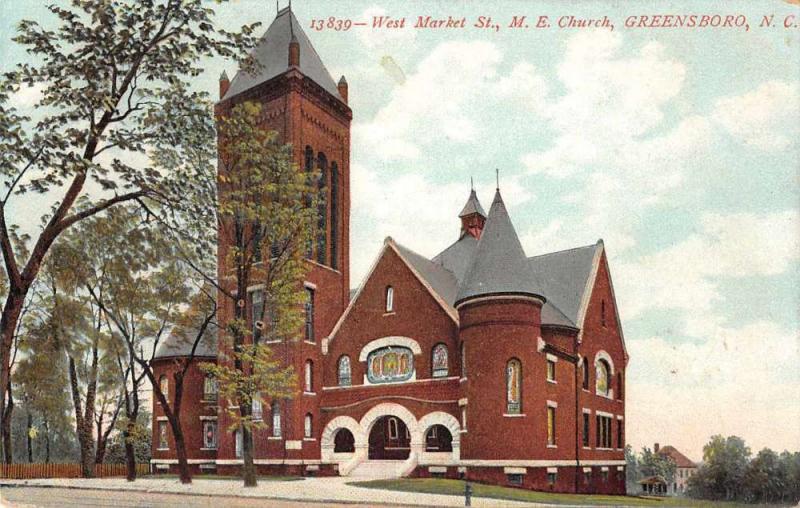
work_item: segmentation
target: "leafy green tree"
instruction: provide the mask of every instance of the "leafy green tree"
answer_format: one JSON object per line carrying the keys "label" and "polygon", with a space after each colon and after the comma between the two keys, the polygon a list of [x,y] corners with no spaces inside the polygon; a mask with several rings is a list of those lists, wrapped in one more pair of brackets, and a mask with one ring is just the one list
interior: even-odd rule
{"label": "leafy green tree", "polygon": [[[273,359],[271,349],[264,341],[296,340],[304,322],[303,305],[306,295],[302,283],[308,268],[305,256],[313,238],[316,204],[316,173],[304,173],[293,163],[291,147],[280,143],[277,132],[265,130],[261,124],[262,108],[258,103],[244,102],[219,116],[219,198],[215,209],[217,222],[209,225],[219,232],[220,259],[223,282],[218,285],[220,304],[232,310],[232,315],[223,325],[220,348],[223,354],[217,365],[207,365],[206,370],[218,379],[221,397],[232,402],[227,410],[232,422],[231,430],[238,429],[242,435],[243,477],[245,486],[256,486],[256,477],[253,456],[253,429],[267,424],[252,417],[253,401],[288,398],[297,394],[296,375],[291,367],[285,367]],[[264,298],[260,314],[267,317],[264,323],[256,323],[257,337],[248,322],[245,297],[248,288],[254,284],[262,285]]]}
{"label": "leafy green tree", "polygon": [[743,492],[743,482],[750,458],[751,452],[742,439],[736,436],[730,436],[726,438],[720,435],[714,435],[708,443],[703,448],[703,463],[689,480],[689,487],[688,494],[692,497],[710,499],[722,499],[731,500],[739,498]]}
{"label": "leafy green tree", "polygon": [[637,482],[642,478],[642,474],[640,470],[639,460],[631,445],[629,444],[625,446],[626,474],[626,489],[628,493],[638,492],[639,490]]}
{"label": "leafy green tree", "polygon": [[677,468],[676,464],[669,456],[654,452],[649,447],[643,447],[642,451],[639,458],[639,471],[643,477],[658,476],[662,478],[669,484],[674,481],[675,473]]}
{"label": "leafy green tree", "polygon": [[778,500],[787,485],[787,480],[780,468],[780,460],[778,454],[765,447],[749,463],[744,473],[742,481],[743,496],[747,501],[770,502]]}
{"label": "leafy green tree", "polygon": [[[154,199],[166,205],[159,190],[164,174],[146,159],[147,147],[186,144],[196,122],[207,114],[202,95],[191,91],[191,83],[202,71],[202,59],[209,56],[237,57],[253,45],[252,25],[235,34],[216,29],[213,22],[214,12],[204,0],[150,0],[110,2],[106,0],[74,0],[48,6],[59,26],[50,30],[29,19],[19,23],[14,41],[25,47],[31,59],[0,78],[0,180],[5,188],[0,193],[0,243],[7,286],[0,322],[0,387],[8,387],[14,335],[25,300],[56,240],[70,227],[120,203]],[[11,228],[20,217],[12,217],[11,199],[27,192],[45,193],[52,201],[52,212],[48,213],[28,256],[20,259],[11,240]],[[19,113],[8,101],[21,85],[43,87],[35,120]],[[103,192],[87,192],[91,181]],[[5,413],[5,397],[0,398],[0,415]]]}

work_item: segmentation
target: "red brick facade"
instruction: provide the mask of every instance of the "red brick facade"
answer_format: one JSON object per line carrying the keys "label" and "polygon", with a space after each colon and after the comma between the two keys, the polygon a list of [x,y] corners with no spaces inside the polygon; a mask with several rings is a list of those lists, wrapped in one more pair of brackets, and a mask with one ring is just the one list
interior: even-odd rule
{"label": "red brick facade", "polygon": [[[290,66],[282,73],[218,103],[217,114],[224,114],[235,102],[256,100],[264,105],[264,127],[278,131],[285,142],[292,144],[298,166],[304,166],[306,146],[338,165],[339,207],[328,207],[327,251],[322,264],[312,260],[306,283],[315,293],[314,318],[315,340],[275,344],[272,349],[286,364],[294,366],[302,383],[306,361],[313,364],[313,388],[281,406],[281,436],[274,436],[270,427],[254,433],[255,461],[260,473],[344,475],[368,461],[376,446],[371,436],[393,417],[408,431],[406,457],[398,461],[398,474],[421,477],[435,475],[559,492],[624,493],[624,371],[627,361],[603,244],[587,247],[593,254],[586,280],[579,290],[580,307],[574,320],[544,320],[547,293],[541,297],[499,294],[454,303],[454,272],[437,259],[427,260],[387,239],[371,271],[351,301],[349,293],[350,121],[346,81],[340,79],[336,95],[303,74],[304,53],[299,53],[300,66]],[[195,369],[187,386],[182,420],[193,468],[204,463],[222,473],[237,473],[240,461],[224,410],[202,402],[202,375]],[[478,212],[462,217],[462,239],[480,242],[486,218],[475,197]],[[202,450],[201,417],[219,416],[217,451]],[[508,410],[508,365],[512,358],[520,364],[519,408]],[[161,415],[157,402],[154,411],[154,464],[172,465],[174,451],[158,449],[157,423]],[[596,387],[598,365],[610,374],[608,395]],[[446,348],[446,367],[434,367],[434,348]],[[443,447],[432,446],[433,427],[448,434]],[[349,364],[349,383],[340,378],[340,363],[345,356]],[[311,415],[311,437],[304,437],[305,415]],[[171,368],[168,360],[156,365],[157,376]],[[331,235],[337,236],[338,251],[332,260]],[[230,320],[234,309],[223,308],[221,321]],[[584,414],[588,414],[588,442],[584,444]],[[341,445],[336,438],[350,433],[350,445]],[[269,405],[264,404],[264,421],[271,424]],[[220,90],[224,96],[232,85],[225,78]],[[219,247],[219,260],[226,258],[224,240]],[[552,431],[548,431],[548,417],[553,417]],[[220,277],[228,269],[220,263]],[[332,188],[329,170],[327,190]]]}

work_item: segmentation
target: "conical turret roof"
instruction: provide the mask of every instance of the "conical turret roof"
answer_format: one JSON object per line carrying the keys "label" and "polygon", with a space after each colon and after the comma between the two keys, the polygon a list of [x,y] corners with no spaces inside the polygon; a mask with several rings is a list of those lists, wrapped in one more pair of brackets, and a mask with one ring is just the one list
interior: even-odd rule
{"label": "conical turret roof", "polygon": [[279,11],[276,17],[263,36],[252,51],[251,56],[261,65],[253,69],[254,75],[244,70],[239,70],[234,77],[228,90],[222,100],[230,98],[286,72],[288,68],[287,61],[289,43],[296,39],[299,46],[300,54],[300,72],[315,82],[335,97],[341,100],[337,86],[291,10],[289,6]]}
{"label": "conical turret roof", "polygon": [[472,189],[468,200],[462,210],[459,214],[459,217],[463,217],[471,215],[476,213],[485,218],[486,218],[486,214],[479,201],[477,197],[476,193],[474,189]]}
{"label": "conical turret roof", "polygon": [[491,205],[483,231],[475,249],[471,262],[457,294],[456,305],[465,300],[480,296],[503,294],[521,294],[541,297],[540,285],[529,268],[525,254],[498,189]]}

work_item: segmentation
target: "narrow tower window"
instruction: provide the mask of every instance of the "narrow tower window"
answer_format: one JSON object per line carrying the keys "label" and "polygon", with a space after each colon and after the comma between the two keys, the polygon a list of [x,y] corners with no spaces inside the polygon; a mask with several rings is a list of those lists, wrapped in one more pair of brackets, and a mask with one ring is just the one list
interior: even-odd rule
{"label": "narrow tower window", "polygon": [[304,387],[304,391],[309,393],[313,392],[313,363],[311,360],[307,360],[305,364],[305,372],[304,381],[305,379]]}
{"label": "narrow tower window", "polygon": [[339,386],[351,386],[351,370],[350,359],[346,354],[340,357],[338,364],[338,378]]}
{"label": "narrow tower window", "polygon": [[271,404],[272,431],[272,437],[281,437],[282,433],[281,424],[281,416],[280,407],[279,403],[276,401]]}
{"label": "narrow tower window", "polygon": [[335,269],[338,269],[339,244],[339,240],[338,236],[339,232],[339,181],[338,166],[336,162],[331,162],[331,185],[330,208],[330,227],[331,231],[330,242],[330,266]]}
{"label": "narrow tower window", "polygon": [[320,173],[318,185],[318,214],[317,237],[317,262],[323,264],[327,264],[327,189],[328,167],[327,159],[324,153],[320,152],[318,155],[317,164]]}
{"label": "narrow tower window", "polygon": [[515,358],[508,361],[506,369],[506,399],[507,405],[506,409],[508,414],[521,414],[521,362]]}
{"label": "narrow tower window", "polygon": [[394,309],[393,304],[393,295],[394,291],[392,286],[387,286],[386,290],[385,305],[385,310],[388,314],[388,312],[393,312]]}
{"label": "narrow tower window", "polygon": [[309,342],[315,342],[314,317],[314,290],[310,288],[306,288],[305,318],[305,340]]}

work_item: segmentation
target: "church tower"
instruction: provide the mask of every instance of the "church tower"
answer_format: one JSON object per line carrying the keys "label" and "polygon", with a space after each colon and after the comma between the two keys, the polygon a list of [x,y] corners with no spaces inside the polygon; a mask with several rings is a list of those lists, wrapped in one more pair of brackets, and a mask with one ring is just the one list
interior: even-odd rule
{"label": "church tower", "polygon": [[[322,174],[317,188],[321,196],[315,240],[308,254],[309,271],[304,282],[307,294],[306,323],[302,336],[295,342],[272,345],[275,355],[296,369],[302,393],[293,400],[273,406],[268,400],[261,409],[269,428],[254,435],[255,457],[272,464],[282,460],[283,465],[319,456],[318,424],[320,420],[318,399],[322,385],[322,356],[320,348],[323,339],[328,335],[349,301],[350,128],[352,112],[347,103],[348,85],[343,76],[336,82],[331,76],[289,6],[278,11],[276,17],[250,54],[257,64],[253,70],[240,69],[230,81],[224,72],[220,80],[220,99],[215,108],[217,117],[227,114],[233,106],[246,101],[261,103],[263,128],[277,131],[282,141],[292,146],[294,159],[300,171],[318,170]],[[218,458],[235,460],[237,452],[235,438],[228,433],[223,411],[220,411]],[[224,264],[226,250],[225,239],[218,246],[218,270],[221,281],[228,271]],[[257,291],[248,291],[247,306],[253,310],[252,298],[258,298]],[[221,320],[229,319],[234,314],[232,309],[222,309]],[[257,318],[250,309],[248,317],[252,322]]]}

